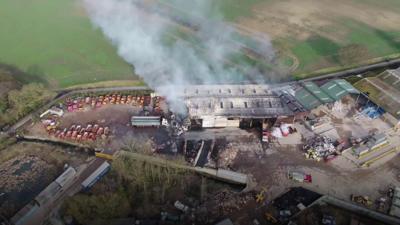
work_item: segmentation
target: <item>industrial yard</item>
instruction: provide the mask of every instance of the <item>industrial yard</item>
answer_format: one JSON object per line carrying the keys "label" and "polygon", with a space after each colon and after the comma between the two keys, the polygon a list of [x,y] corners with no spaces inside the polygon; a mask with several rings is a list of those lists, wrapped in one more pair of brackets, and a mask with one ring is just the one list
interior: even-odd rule
{"label": "industrial yard", "polygon": [[[19,223],[32,213],[35,221],[45,214],[53,214],[51,206],[58,203],[62,218],[75,219],[83,225],[91,218],[101,224],[106,224],[120,217],[128,218],[132,221],[163,221],[167,224],[213,224],[227,217],[239,224],[248,224],[257,221],[261,224],[287,223],[297,211],[287,206],[272,206],[268,204],[294,188],[302,188],[319,196],[326,196],[387,215],[391,209],[395,214],[392,192],[400,185],[399,144],[398,122],[394,116],[386,112],[385,108],[343,79],[329,79],[316,82],[293,82],[276,85],[199,85],[187,87],[178,92],[187,111],[183,114],[176,114],[170,110],[168,99],[149,90],[93,91],[68,95],[38,112],[35,119],[28,122],[18,130],[18,139],[23,141],[48,143],[65,146],[80,156],[64,166],[64,172],[57,171],[44,177],[41,171],[52,170],[53,166],[40,157],[28,154],[26,158],[19,156],[3,162],[2,166],[9,168],[1,175],[13,181],[12,174],[28,168],[34,173],[29,178],[22,172],[18,180],[3,184],[4,191],[21,182],[41,181],[39,186],[20,205],[14,207],[21,209],[11,220]],[[326,219],[336,218],[337,224],[346,224],[350,217],[342,218],[338,215],[342,209],[321,209],[323,212],[306,213],[306,219],[299,216],[292,218],[303,225],[309,216],[323,217],[326,210],[331,212]],[[113,198],[114,204],[124,204],[124,210],[118,213],[99,214],[102,203],[108,205]],[[97,208],[91,217],[87,217],[83,208],[93,207],[89,201],[97,201]],[[57,195],[60,200],[53,202],[48,195]],[[312,210],[311,202],[300,202]],[[143,185],[151,185],[150,191],[145,191]],[[138,191],[144,193],[138,196],[130,194]],[[20,184],[19,192],[24,191],[24,185]],[[180,189],[172,188],[179,183]],[[104,200],[101,195],[109,196]]]}
{"label": "industrial yard", "polygon": [[1,20],[0,53],[0,225],[310,225],[400,225],[400,34],[399,30],[400,6],[397,0],[366,1],[352,0],[145,0],[35,0],[26,3],[20,0],[6,0],[0,3]]}

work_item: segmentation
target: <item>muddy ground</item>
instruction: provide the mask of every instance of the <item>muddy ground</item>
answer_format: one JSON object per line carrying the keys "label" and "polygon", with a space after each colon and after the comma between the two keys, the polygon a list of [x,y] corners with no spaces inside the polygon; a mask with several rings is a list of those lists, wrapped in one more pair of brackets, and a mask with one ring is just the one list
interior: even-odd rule
{"label": "muddy ground", "polygon": [[42,190],[62,173],[65,163],[75,167],[84,163],[88,156],[83,153],[77,152],[73,149],[42,143],[20,142],[5,149],[0,152],[0,193],[5,193],[0,196],[0,213],[7,218],[9,218],[25,205],[34,199]]}

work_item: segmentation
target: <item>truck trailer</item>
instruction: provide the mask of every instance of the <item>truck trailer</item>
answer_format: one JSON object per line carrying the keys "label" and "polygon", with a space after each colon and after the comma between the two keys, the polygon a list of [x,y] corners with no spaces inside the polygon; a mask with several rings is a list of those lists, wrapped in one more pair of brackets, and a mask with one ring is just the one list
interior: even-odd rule
{"label": "truck trailer", "polygon": [[109,163],[105,161],[105,162],[101,164],[101,166],[96,169],[90,176],[81,183],[83,189],[86,190],[90,189],[96,182],[110,170],[110,165]]}

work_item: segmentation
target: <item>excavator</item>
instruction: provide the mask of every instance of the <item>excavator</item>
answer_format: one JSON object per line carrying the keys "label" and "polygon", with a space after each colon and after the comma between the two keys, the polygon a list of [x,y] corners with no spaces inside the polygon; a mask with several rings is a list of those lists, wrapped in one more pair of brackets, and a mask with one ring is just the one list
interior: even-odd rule
{"label": "excavator", "polygon": [[261,192],[256,195],[256,202],[260,204],[264,203],[266,196],[266,189],[264,188],[262,188]]}

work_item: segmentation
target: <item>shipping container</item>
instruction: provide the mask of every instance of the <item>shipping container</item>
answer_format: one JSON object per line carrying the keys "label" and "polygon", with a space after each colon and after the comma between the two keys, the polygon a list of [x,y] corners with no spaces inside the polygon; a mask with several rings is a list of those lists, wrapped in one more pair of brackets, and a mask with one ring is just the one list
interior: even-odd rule
{"label": "shipping container", "polygon": [[84,189],[88,189],[93,186],[96,182],[110,170],[110,165],[108,162],[104,162],[101,166],[94,171],[89,177],[82,182],[82,184],[81,184]]}
{"label": "shipping container", "polygon": [[64,187],[68,182],[72,181],[75,176],[76,172],[76,171],[73,167],[69,167],[54,181],[57,183],[62,187]]}

